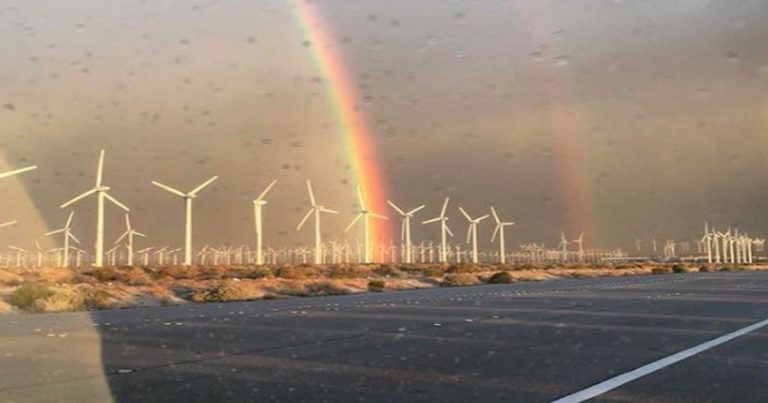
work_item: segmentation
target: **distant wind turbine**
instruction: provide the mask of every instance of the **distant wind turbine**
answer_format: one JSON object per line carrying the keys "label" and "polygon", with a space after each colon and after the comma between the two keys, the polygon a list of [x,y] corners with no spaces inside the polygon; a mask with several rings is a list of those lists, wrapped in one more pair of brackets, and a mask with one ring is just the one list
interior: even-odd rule
{"label": "distant wind turbine", "polygon": [[134,236],[146,237],[146,235],[137,231],[135,231],[132,227],[129,214],[125,214],[126,231],[116,240],[114,244],[116,245],[124,239],[128,240],[127,241],[126,246],[128,254],[127,255],[127,265],[132,267],[134,260]]}
{"label": "distant wind turbine", "polygon": [[75,211],[71,211],[69,215],[63,228],[46,233],[47,236],[63,233],[64,239],[63,257],[64,267],[69,267],[69,253],[70,249],[69,242],[70,239],[74,241],[78,244],[81,242],[72,234],[71,229],[71,225]]}
{"label": "distant wind turbine", "polygon": [[462,207],[458,207],[463,216],[468,220],[469,224],[467,235],[467,243],[472,243],[472,263],[477,264],[478,262],[477,230],[477,227],[479,223],[490,216],[486,214],[478,218],[472,218]]}
{"label": "distant wind turbine", "polygon": [[363,221],[364,241],[363,245],[364,249],[364,258],[362,263],[372,263],[372,246],[370,242],[370,234],[369,221],[370,217],[381,219],[388,220],[388,217],[377,213],[372,212],[367,209],[361,188],[358,185],[357,190],[357,195],[361,211],[350,223],[345,230],[347,233],[362,217]]}
{"label": "distant wind turbine", "polygon": [[441,212],[440,216],[429,220],[423,221],[422,224],[428,224],[436,222],[441,222],[441,239],[440,252],[439,257],[440,263],[447,263],[447,236],[449,235],[453,238],[453,234],[447,225],[448,217],[445,216],[450,197],[447,197],[444,202]]}
{"label": "distant wind turbine", "polygon": [[60,208],[65,208],[93,194],[97,194],[97,220],[96,233],[95,256],[95,261],[94,266],[99,267],[103,267],[104,249],[104,201],[106,199],[127,212],[130,209],[120,202],[108,193],[110,187],[102,185],[104,158],[106,152],[102,149],[100,153],[97,170],[95,187],[79,195],[67,202],[61,205]]}
{"label": "distant wind turbine", "polygon": [[262,241],[263,243],[262,212],[263,206],[268,203],[264,199],[267,194],[278,181],[274,179],[256,199],[252,200],[254,211],[254,223],[256,238],[256,264],[260,265],[264,264],[263,250]]}
{"label": "distant wind turbine", "polygon": [[311,208],[297,226],[297,231],[300,230],[310,217],[310,216],[314,214],[315,228],[315,240],[314,263],[317,264],[322,264],[323,260],[322,247],[322,241],[320,225],[320,214],[323,213],[339,214],[339,212],[317,204],[310,180],[307,180],[307,189],[311,204]]}
{"label": "distant wind turbine", "polygon": [[414,214],[424,208],[425,208],[425,204],[420,206],[407,212],[406,212],[397,206],[392,202],[388,200],[388,204],[403,217],[401,225],[401,240],[404,240],[405,244],[404,246],[405,250],[405,263],[413,263],[412,247],[410,221]]}
{"label": "distant wind turbine", "polygon": [[184,265],[192,265],[192,200],[197,197],[197,193],[216,180],[219,176],[213,176],[189,192],[185,193],[179,190],[153,180],[152,184],[171,193],[183,198],[185,203],[185,232]]}
{"label": "distant wind turbine", "polygon": [[492,242],[495,241],[497,234],[499,237],[499,261],[502,265],[506,263],[505,238],[504,227],[511,226],[516,224],[513,222],[502,222],[494,207],[490,207],[494,219],[497,225],[494,230],[491,240]]}

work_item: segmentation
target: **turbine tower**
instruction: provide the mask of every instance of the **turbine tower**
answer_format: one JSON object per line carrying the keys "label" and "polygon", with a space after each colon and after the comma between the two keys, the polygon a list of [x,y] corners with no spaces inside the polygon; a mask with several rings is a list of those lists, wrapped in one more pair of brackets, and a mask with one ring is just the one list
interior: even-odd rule
{"label": "turbine tower", "polygon": [[171,193],[183,198],[185,203],[185,230],[184,265],[192,265],[192,201],[197,197],[197,193],[206,187],[218,178],[218,176],[213,176],[189,192],[185,193],[179,190],[155,181],[152,182],[152,184]]}
{"label": "turbine tower", "polygon": [[128,239],[126,245],[128,254],[127,255],[127,265],[132,267],[134,259],[134,236],[146,237],[146,235],[137,231],[133,230],[131,223],[129,214],[125,214],[126,231],[116,240],[114,244],[116,245],[124,239]]}
{"label": "turbine tower", "polygon": [[80,241],[71,233],[71,225],[75,211],[71,211],[69,215],[63,228],[57,230],[51,231],[45,234],[47,236],[63,233],[64,235],[64,240],[63,257],[64,267],[69,267],[69,249],[70,251],[69,240],[71,239],[80,245]]}
{"label": "turbine tower", "polygon": [[494,207],[490,207],[491,211],[496,224],[491,240],[492,242],[495,241],[497,234],[499,237],[499,263],[504,264],[506,263],[505,240],[505,236],[504,228],[507,226],[511,226],[516,224],[513,222],[502,222],[497,213]]}
{"label": "turbine tower", "polygon": [[254,212],[254,222],[256,238],[256,264],[260,265],[264,264],[263,252],[262,241],[263,243],[262,220],[262,207],[268,203],[263,199],[277,182],[277,180],[273,180],[256,199],[252,200]]}
{"label": "turbine tower", "polygon": [[458,208],[462,214],[468,220],[469,224],[467,235],[467,244],[471,241],[472,247],[472,263],[477,264],[478,262],[477,232],[477,227],[479,223],[489,217],[489,215],[485,215],[475,219],[471,218],[465,210],[461,207]]}
{"label": "turbine tower", "polygon": [[323,213],[339,214],[339,212],[334,210],[329,209],[321,205],[318,205],[315,198],[310,180],[307,180],[307,188],[311,204],[311,208],[301,221],[297,227],[297,231],[300,230],[310,217],[310,216],[314,214],[315,228],[315,240],[314,263],[317,264],[322,264],[323,260],[321,232],[320,227],[320,214]]}
{"label": "turbine tower", "polygon": [[439,257],[440,263],[447,263],[447,235],[453,236],[453,234],[447,225],[448,217],[445,216],[450,197],[447,197],[444,202],[441,212],[440,216],[429,220],[423,221],[422,224],[428,224],[436,222],[441,222],[441,239],[440,252]]}
{"label": "turbine tower", "polygon": [[397,206],[392,202],[388,200],[387,203],[403,217],[401,225],[401,240],[404,240],[405,244],[405,263],[411,263],[413,262],[411,237],[410,222],[414,214],[424,208],[425,208],[425,204],[420,206],[407,212],[406,212]]}
{"label": "turbine tower", "polygon": [[584,231],[582,231],[579,237],[572,241],[578,245],[578,256],[579,262],[583,262],[584,260],[584,249],[583,245],[584,241]]}
{"label": "turbine tower", "polygon": [[347,233],[361,218],[363,219],[364,243],[364,254],[363,263],[372,263],[372,246],[370,242],[370,234],[369,221],[370,217],[388,220],[386,216],[369,211],[366,206],[361,189],[358,185],[357,190],[357,195],[361,210],[359,214],[352,220],[345,230]]}
{"label": "turbine tower", "polygon": [[61,205],[60,208],[65,208],[93,194],[97,194],[97,220],[96,233],[95,256],[95,261],[94,266],[99,267],[103,267],[104,249],[104,212],[105,198],[128,213],[129,208],[107,193],[111,188],[102,184],[103,174],[103,170],[105,151],[101,149],[97,169],[95,187],[79,195],[67,202]]}

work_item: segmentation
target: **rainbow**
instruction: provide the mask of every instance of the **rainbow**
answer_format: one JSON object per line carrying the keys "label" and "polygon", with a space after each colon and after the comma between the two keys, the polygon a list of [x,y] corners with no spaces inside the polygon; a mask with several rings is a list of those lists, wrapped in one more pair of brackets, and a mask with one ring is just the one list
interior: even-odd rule
{"label": "rainbow", "polygon": [[[355,183],[361,188],[366,205],[371,211],[383,212],[387,210],[388,188],[378,163],[374,142],[369,128],[360,110],[357,109],[358,97],[347,67],[344,63],[339,48],[335,46],[331,27],[325,20],[315,4],[306,0],[289,0],[293,5],[293,9],[297,22],[306,31],[315,66],[327,81],[329,101],[333,108],[337,124],[340,130],[352,170]],[[383,220],[371,220],[371,239],[378,245],[390,241],[392,232],[390,222]]]}

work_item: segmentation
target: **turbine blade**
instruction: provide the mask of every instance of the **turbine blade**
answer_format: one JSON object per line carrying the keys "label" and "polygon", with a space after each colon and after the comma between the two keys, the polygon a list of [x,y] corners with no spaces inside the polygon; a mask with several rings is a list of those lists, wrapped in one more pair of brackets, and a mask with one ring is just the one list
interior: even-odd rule
{"label": "turbine blade", "polygon": [[97,169],[96,182],[95,188],[96,187],[100,187],[102,183],[103,177],[103,167],[104,163],[105,151],[103,148],[100,152]]}
{"label": "turbine blade", "polygon": [[345,232],[349,232],[349,231],[360,219],[363,215],[362,213],[360,214],[358,214],[350,223],[350,224],[346,227]]}
{"label": "turbine blade", "polygon": [[301,229],[305,223],[310,217],[311,215],[314,211],[314,209],[310,209],[298,225],[297,227],[297,231]]}
{"label": "turbine blade", "polygon": [[156,181],[152,181],[152,184],[169,192],[177,195],[183,197],[187,197],[187,195],[179,190],[176,189]]}
{"label": "turbine blade", "polygon": [[310,180],[307,180],[307,187],[310,200],[313,207],[317,205],[316,202],[312,187],[311,182]]}
{"label": "turbine blade", "polygon": [[60,206],[60,208],[65,208],[88,196],[97,192],[99,190],[96,188],[94,188],[79,195],[65,203]]}
{"label": "turbine blade", "polygon": [[137,236],[144,237],[148,236],[147,235],[136,231],[133,231],[133,234]]}
{"label": "turbine blade", "polygon": [[322,212],[334,214],[341,214],[338,211],[326,208],[321,208],[320,211]]}
{"label": "turbine blade", "polygon": [[113,245],[116,245],[120,243],[124,238],[128,236],[129,232],[130,231],[126,231],[115,241]]}
{"label": "turbine blade", "polygon": [[406,213],[392,202],[391,201],[387,200],[387,202],[395,211],[404,216]]}
{"label": "turbine blade", "polygon": [[468,243],[469,244],[471,240],[471,235],[473,226],[471,224],[468,228],[466,239],[466,243]]}
{"label": "turbine blade", "polygon": [[80,242],[78,238],[74,236],[71,232],[67,232],[67,236],[68,236],[78,244],[80,244]]}
{"label": "turbine blade", "polygon": [[277,182],[277,180],[273,180],[258,197],[256,200],[257,201],[261,201],[272,188]]}
{"label": "turbine blade", "polygon": [[491,238],[491,242],[495,242],[495,240],[497,236],[499,231],[502,226],[501,224],[500,224],[496,226],[493,232],[493,234]]}
{"label": "turbine blade", "polygon": [[426,207],[426,205],[422,205],[408,212],[409,215],[415,214],[417,212],[421,210]]}
{"label": "turbine blade", "polygon": [[459,207],[459,209],[462,214],[467,220],[471,222],[472,220],[472,219],[465,210],[461,207]]}
{"label": "turbine blade", "polygon": [[62,229],[56,230],[45,233],[46,236],[54,235],[66,231],[66,228],[64,228]]}
{"label": "turbine blade", "polygon": [[479,223],[480,222],[488,218],[490,216],[488,215],[484,215],[480,217],[475,220],[475,221]]}
{"label": "turbine blade", "polygon": [[452,237],[454,237],[454,235],[452,231],[450,229],[446,223],[445,225],[445,229],[448,234]]}
{"label": "turbine blade", "polygon": [[374,213],[370,213],[371,216],[377,218],[386,220],[390,219],[388,217],[380,214]]}
{"label": "turbine blade", "polygon": [[194,189],[190,192],[189,191],[189,195],[194,196],[200,191],[209,185],[213,182],[218,179],[218,176],[214,176],[209,179]]}
{"label": "turbine blade", "polygon": [[3,173],[0,173],[0,179],[7,177],[13,176],[19,174],[39,168],[36,166],[30,166],[28,167],[27,167],[11,171]]}
{"label": "turbine blade", "polygon": [[125,221],[127,230],[129,233],[132,229],[130,220],[130,216],[129,214],[125,214]]}
{"label": "turbine blade", "polygon": [[66,221],[66,223],[64,227],[64,229],[66,229],[70,228],[73,217],[75,212],[73,211],[71,211]]}
{"label": "turbine blade", "polygon": [[105,192],[104,195],[106,198],[114,204],[126,211],[130,211],[130,209],[119,201],[109,194]]}
{"label": "turbine blade", "polygon": [[364,199],[362,190],[360,186],[356,186],[356,191],[359,203],[360,206],[362,211],[366,211],[367,210],[366,208],[365,201]]}
{"label": "turbine blade", "polygon": [[422,221],[422,224],[428,224],[440,221],[443,218],[439,217],[436,217],[438,218],[429,219],[431,220]]}
{"label": "turbine blade", "polygon": [[445,215],[450,198],[451,197],[446,197],[445,201],[442,208],[440,217],[445,217]]}
{"label": "turbine blade", "polygon": [[492,206],[491,205],[490,209],[495,220],[498,225],[499,223],[500,225],[501,221],[494,207]]}

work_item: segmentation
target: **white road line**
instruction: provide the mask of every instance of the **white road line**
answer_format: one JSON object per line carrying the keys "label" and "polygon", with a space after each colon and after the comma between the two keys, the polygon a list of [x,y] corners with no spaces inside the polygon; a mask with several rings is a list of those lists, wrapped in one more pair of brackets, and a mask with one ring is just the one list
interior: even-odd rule
{"label": "white road line", "polygon": [[688,349],[666,357],[631,371],[609,379],[583,390],[561,398],[554,401],[551,403],[577,403],[582,402],[600,395],[640,378],[722,344],[759,329],[768,326],[768,319],[767,319],[751,325]]}

